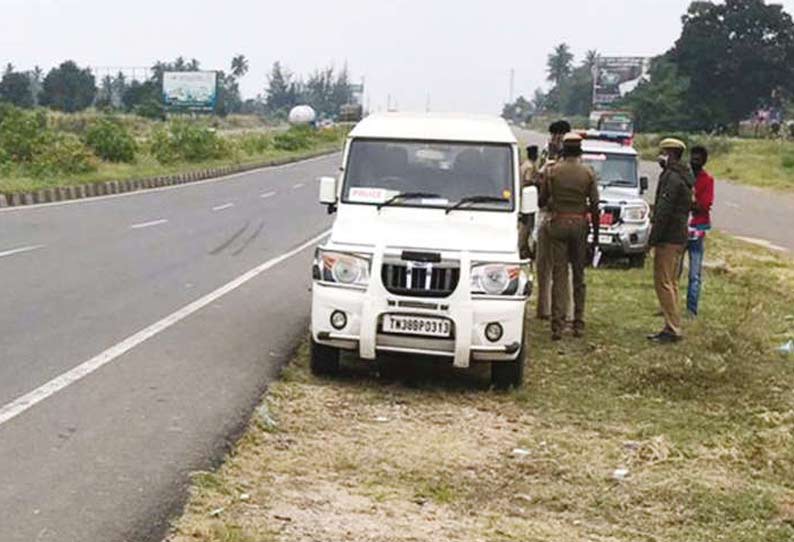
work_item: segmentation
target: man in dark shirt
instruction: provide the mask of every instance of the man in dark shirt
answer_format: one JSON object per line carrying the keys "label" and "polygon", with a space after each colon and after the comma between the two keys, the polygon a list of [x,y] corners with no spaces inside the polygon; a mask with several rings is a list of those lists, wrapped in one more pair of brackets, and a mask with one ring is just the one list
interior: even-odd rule
{"label": "man in dark shirt", "polygon": [[660,160],[663,170],[657,187],[656,200],[649,243],[654,250],[654,280],[655,288],[666,324],[661,332],[648,336],[650,340],[662,343],[678,342],[682,338],[681,319],[678,297],[678,282],[680,261],[688,240],[688,221],[692,198],[692,179],[689,169],[681,160],[686,147],[680,140],[669,138],[662,141],[660,145],[662,153]]}

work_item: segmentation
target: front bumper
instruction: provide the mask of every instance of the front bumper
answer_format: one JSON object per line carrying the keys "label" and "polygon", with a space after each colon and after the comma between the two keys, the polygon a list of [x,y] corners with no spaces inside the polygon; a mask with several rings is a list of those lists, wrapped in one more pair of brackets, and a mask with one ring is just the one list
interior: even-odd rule
{"label": "front bumper", "polygon": [[[379,353],[415,354],[451,359],[455,367],[466,368],[473,362],[513,361],[520,355],[524,334],[526,298],[473,298],[464,286],[469,284],[468,272],[462,272],[459,287],[447,298],[420,298],[395,295],[387,291],[374,273],[369,286],[365,291],[315,282],[312,291],[312,336],[316,342],[347,350],[357,351],[360,358],[373,361]],[[384,314],[397,314],[410,316],[443,318],[452,322],[452,338],[440,338],[389,334],[383,332],[382,323]],[[501,324],[504,333],[498,341],[492,342],[485,337],[485,326],[495,322]],[[347,325],[341,330],[334,329],[330,322],[333,311],[343,311],[347,317]]]}
{"label": "front bumper", "polygon": [[[648,252],[648,243],[651,226],[649,222],[634,224],[624,223],[608,228],[602,226],[599,233],[599,248],[604,254],[625,255],[642,254]],[[589,241],[592,242],[592,232],[589,237]]]}

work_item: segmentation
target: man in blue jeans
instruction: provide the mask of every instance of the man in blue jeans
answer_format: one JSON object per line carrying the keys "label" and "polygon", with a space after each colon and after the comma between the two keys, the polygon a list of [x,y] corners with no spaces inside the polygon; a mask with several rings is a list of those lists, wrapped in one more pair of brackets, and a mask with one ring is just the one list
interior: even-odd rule
{"label": "man in blue jeans", "polygon": [[714,179],[704,168],[708,160],[708,150],[702,146],[693,146],[690,155],[690,165],[695,177],[695,181],[689,227],[689,237],[687,247],[689,258],[689,275],[687,297],[687,314],[691,317],[696,317],[698,313],[700,292],[702,283],[702,266],[704,258],[706,232],[711,229],[711,210],[714,200]]}

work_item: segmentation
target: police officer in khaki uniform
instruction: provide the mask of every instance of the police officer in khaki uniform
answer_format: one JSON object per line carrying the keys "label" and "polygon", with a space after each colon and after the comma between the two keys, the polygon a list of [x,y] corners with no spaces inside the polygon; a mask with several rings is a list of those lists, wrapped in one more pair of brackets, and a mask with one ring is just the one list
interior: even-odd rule
{"label": "police officer in khaki uniform", "polygon": [[588,214],[593,227],[593,251],[598,247],[600,216],[598,186],[595,173],[581,162],[582,146],[582,136],[570,132],[564,137],[562,159],[549,169],[547,181],[542,187],[540,202],[547,205],[551,215],[549,233],[551,238],[553,266],[552,307],[552,340],[561,340],[565,322],[567,293],[567,277],[568,265],[572,267],[574,302],[574,336],[579,337],[583,336],[585,324],[584,319],[586,291],[585,272],[588,256],[587,242],[589,233]]}
{"label": "police officer in khaki uniform", "polygon": [[[552,312],[552,301],[553,264],[549,224],[551,216],[545,202],[541,202],[541,207],[537,220],[537,252],[536,259],[538,292],[537,313],[537,318],[543,320],[550,320]],[[564,135],[572,130],[568,121],[560,120],[552,123],[549,127],[550,139],[541,159],[541,166],[537,178],[540,193],[547,181],[548,173],[560,157],[562,151]],[[570,300],[570,288],[569,275],[566,271],[563,287],[566,293],[565,299]],[[564,307],[567,316],[570,308],[570,301],[566,301]]]}
{"label": "police officer in khaki uniform", "polygon": [[[538,157],[538,145],[530,145],[526,147],[527,159],[520,165],[521,187],[522,189],[528,186],[535,185],[537,181],[538,169],[537,165]],[[529,244],[529,240],[530,234],[534,226],[532,220],[535,216],[522,216],[519,220],[519,254],[522,259],[527,259],[532,257]]]}
{"label": "police officer in khaki uniform", "polygon": [[649,340],[662,343],[678,342],[682,338],[678,283],[680,262],[688,239],[688,227],[689,213],[692,202],[692,188],[694,181],[689,169],[681,160],[686,147],[682,141],[672,138],[666,138],[660,144],[662,155],[658,158],[663,168],[658,184],[649,243],[654,250],[654,280],[655,288],[665,321],[662,332],[647,336]]}

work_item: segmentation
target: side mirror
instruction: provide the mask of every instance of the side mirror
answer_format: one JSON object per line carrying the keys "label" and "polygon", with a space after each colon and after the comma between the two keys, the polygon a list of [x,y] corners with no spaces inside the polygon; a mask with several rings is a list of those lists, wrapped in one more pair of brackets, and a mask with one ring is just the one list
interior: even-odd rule
{"label": "side mirror", "polygon": [[539,209],[538,198],[538,192],[536,186],[527,186],[522,189],[520,207],[520,213],[526,215],[537,213]]}
{"label": "side mirror", "polygon": [[648,177],[641,177],[640,180],[640,188],[641,194],[646,192],[649,188],[649,181]]}
{"label": "side mirror", "polygon": [[319,200],[321,204],[332,206],[337,203],[336,184],[336,179],[333,177],[321,177],[319,180]]}

